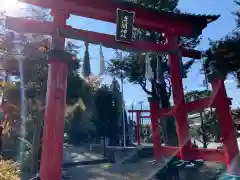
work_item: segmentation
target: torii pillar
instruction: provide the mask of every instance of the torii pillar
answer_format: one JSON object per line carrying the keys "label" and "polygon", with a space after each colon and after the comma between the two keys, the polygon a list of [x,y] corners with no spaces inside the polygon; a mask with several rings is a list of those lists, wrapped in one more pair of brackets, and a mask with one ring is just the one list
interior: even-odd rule
{"label": "torii pillar", "polygon": [[181,74],[181,66],[182,56],[179,47],[178,40],[178,36],[177,36],[173,34],[167,34],[166,38],[167,38],[168,43],[171,47],[173,51],[169,54],[170,74],[172,86],[173,95],[173,99],[175,108],[176,108],[174,113],[172,115],[175,117],[176,121],[176,129],[178,137],[178,141],[180,157],[185,160],[189,160],[191,156],[190,154],[191,150],[191,140],[189,132],[188,118],[188,114],[185,101],[184,94],[182,79]]}
{"label": "torii pillar", "polygon": [[60,180],[62,177],[62,164],[63,150],[64,128],[64,116],[66,100],[67,79],[68,71],[68,64],[67,60],[71,59],[72,56],[70,54],[60,50],[58,51],[54,51],[50,52],[49,59],[48,58],[49,64],[48,81],[47,100],[45,110],[44,128],[43,137],[43,144],[42,151],[40,172],[40,176],[42,180]]}
{"label": "torii pillar", "polygon": [[64,118],[66,99],[67,80],[68,70],[68,61],[72,60],[72,55],[64,51],[64,46],[65,42],[63,38],[58,37],[57,29],[65,25],[66,20],[69,16],[59,11],[54,13],[55,16],[54,21],[54,28],[56,31],[53,35],[53,50],[48,55],[48,65],[49,63],[48,72],[48,81],[46,101],[44,122],[43,141],[42,154],[41,159],[40,172],[40,176],[41,180],[62,180],[62,164],[63,150],[64,128]]}

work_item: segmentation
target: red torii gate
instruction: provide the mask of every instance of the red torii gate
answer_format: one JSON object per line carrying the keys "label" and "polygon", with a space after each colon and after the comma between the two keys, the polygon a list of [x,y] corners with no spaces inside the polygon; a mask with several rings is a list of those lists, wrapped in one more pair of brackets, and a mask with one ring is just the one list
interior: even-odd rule
{"label": "red torii gate", "polygon": [[[217,19],[219,16],[196,16],[184,14],[177,14],[166,12],[158,12],[146,9],[140,6],[127,3],[121,3],[110,0],[22,0],[22,1],[45,8],[52,9],[52,15],[55,17],[53,23],[15,19],[9,19],[7,25],[10,29],[27,32],[48,34],[53,36],[53,40],[60,42],[55,50],[50,53],[49,60],[49,68],[48,89],[44,127],[43,147],[42,154],[40,175],[42,180],[60,180],[61,178],[63,141],[64,111],[66,92],[67,66],[67,60],[72,58],[62,51],[64,44],[64,38],[68,37],[64,34],[63,38],[59,37],[55,30],[59,29],[66,30],[77,39],[87,40],[91,43],[101,43],[106,46],[109,46],[121,49],[131,49],[141,51],[168,52],[169,56],[170,67],[174,101],[175,107],[159,110],[159,104],[154,99],[150,99],[150,109],[152,126],[155,158],[158,159],[163,155],[172,155],[173,152],[178,151],[179,155],[182,159],[194,159],[207,156],[206,160],[218,160],[226,162],[230,171],[232,170],[232,163],[238,152],[235,134],[229,110],[229,104],[222,79],[215,80],[212,84],[215,94],[215,98],[207,98],[203,100],[186,104],[184,98],[181,75],[180,74],[180,63],[181,55],[189,57],[200,57],[201,53],[192,50],[182,49],[178,44],[178,36],[184,36],[199,35],[207,24]],[[117,43],[114,36],[73,29],[65,26],[66,22],[70,14],[78,15],[114,23],[116,22],[116,9],[118,8],[129,11],[133,11],[136,13],[134,26],[138,28],[164,32],[168,41],[165,45],[139,41],[129,44]],[[192,149],[188,129],[187,112],[200,108],[204,108],[210,105],[216,107],[218,112],[223,135],[225,151],[211,151]],[[175,115],[177,124],[177,131],[179,139],[179,148],[175,147],[161,147],[160,140],[159,129],[157,123],[159,116],[168,115]]]}
{"label": "red torii gate", "polygon": [[[177,153],[178,156],[181,157],[180,155],[177,147],[161,147],[158,140],[160,139],[160,131],[159,134],[158,134],[155,129],[155,133],[153,132],[153,134],[155,138],[153,138],[154,150],[154,155],[155,159],[159,159],[160,157],[172,155]],[[214,94],[210,97],[207,97],[203,99],[197,100],[199,101],[188,102],[186,105],[187,112],[193,112],[191,111],[201,110],[208,107],[215,108],[217,107],[215,103],[214,102],[216,97],[216,93],[212,93]],[[198,152],[193,152],[198,154],[197,155],[193,155],[204,160],[208,160],[225,163],[224,157],[224,151],[222,150],[216,150],[215,152],[215,149],[211,150],[203,149],[196,149],[200,151]],[[158,122],[159,122],[157,119],[156,123],[153,123],[151,114],[151,110],[140,110],[137,109],[133,110],[128,110],[129,113],[135,113],[136,115],[137,136],[137,141],[139,146],[141,144],[140,139],[140,134],[141,118],[150,118],[151,120],[151,127],[155,126],[154,125],[154,124],[158,127],[156,128],[157,130],[159,125]],[[175,116],[176,110],[179,108],[175,106],[176,107],[171,107],[168,109],[159,109],[158,116],[157,114],[159,120],[161,118],[159,117],[170,116]],[[211,153],[206,153],[210,151],[212,151],[217,154],[213,157],[212,158],[213,154]],[[150,113],[150,115],[144,115],[143,117],[142,113]],[[231,105],[231,101],[229,98],[228,101],[229,105]],[[158,149],[158,146],[162,148]],[[194,158],[189,158],[192,159],[196,159]],[[154,128],[152,130],[154,131]],[[208,103],[210,102],[211,104]]]}
{"label": "red torii gate", "polygon": [[[178,99],[174,106],[167,109],[159,109],[159,102],[155,101],[151,98],[149,98],[150,110],[131,110],[127,111],[136,114],[137,136],[138,145],[140,145],[140,133],[141,117],[146,118],[151,117],[152,134],[154,149],[154,156],[156,160],[160,159],[162,157],[167,156],[171,156],[175,154],[182,159],[202,159],[208,161],[214,161],[223,163],[227,165],[229,172],[234,174],[239,175],[239,171],[237,172],[238,167],[239,169],[239,152],[237,143],[236,138],[236,133],[231,116],[229,105],[231,105],[231,99],[227,97],[223,79],[216,79],[211,82],[213,92],[211,96],[196,101],[190,102],[185,102]],[[216,108],[219,119],[221,134],[223,138],[224,150],[218,149],[213,149],[193,148],[191,144],[189,133],[188,124],[183,124],[182,121],[176,118],[179,112],[183,117],[183,113],[179,110],[182,105],[186,106],[185,107],[186,117],[187,113],[199,110],[206,108]],[[161,146],[161,141],[159,125],[159,119],[165,116],[174,116],[176,119],[177,135],[178,135],[179,143],[183,141],[182,149],[179,147]],[[150,113],[150,116],[142,116],[141,113]],[[182,152],[187,154],[181,154],[181,150]]]}
{"label": "red torii gate", "polygon": [[137,144],[140,145],[141,145],[141,131],[140,133],[141,129],[141,124],[142,126],[141,122],[141,118],[150,118],[150,116],[143,116],[140,114],[148,112],[149,113],[151,112],[148,110],[128,110],[129,113],[135,113],[136,115],[136,123],[137,139]]}

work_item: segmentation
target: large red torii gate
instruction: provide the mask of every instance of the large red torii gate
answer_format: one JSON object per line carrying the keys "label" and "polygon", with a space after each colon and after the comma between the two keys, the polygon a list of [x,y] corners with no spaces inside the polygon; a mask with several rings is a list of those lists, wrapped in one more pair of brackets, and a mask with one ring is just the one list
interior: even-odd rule
{"label": "large red torii gate", "polygon": [[[178,42],[178,36],[184,36],[199,35],[207,24],[217,19],[219,16],[196,16],[185,14],[176,14],[168,12],[158,12],[146,9],[140,6],[127,3],[121,3],[110,0],[21,0],[24,2],[51,9],[54,19],[53,23],[24,20],[9,18],[6,25],[11,29],[18,31],[47,34],[53,36],[53,44],[57,40],[60,44],[49,54],[49,66],[48,90],[44,126],[43,146],[40,175],[42,180],[61,180],[61,167],[63,144],[64,112],[66,92],[67,66],[67,60],[72,58],[62,51],[64,47],[64,38],[66,38],[66,33],[59,34],[65,37],[58,36],[57,29],[67,31],[71,34],[70,38],[75,37],[78,39],[87,40],[91,43],[101,43],[106,46],[109,46],[121,49],[129,49],[143,51],[165,52],[169,53],[170,68],[174,102],[175,106],[169,109],[159,109],[159,103],[153,99],[150,99],[150,109],[153,134],[154,150],[155,158],[158,159],[163,155],[172,155],[177,151],[181,159],[194,159],[207,156],[206,160],[219,160],[226,163],[230,172],[232,172],[232,164],[238,153],[238,149],[232,121],[229,110],[229,101],[226,95],[223,79],[216,79],[212,84],[215,94],[215,98],[208,98],[199,102],[185,103],[184,98],[180,68],[180,61],[182,56],[195,57],[201,58],[201,53],[196,51],[180,48]],[[128,44],[118,43],[114,41],[115,37],[109,35],[73,29],[65,25],[70,14],[78,15],[114,23],[116,22],[116,8],[136,12],[134,27],[163,32],[164,32],[168,41],[165,45],[139,41],[132,44]],[[189,136],[187,117],[187,112],[209,106],[216,106],[222,128],[223,142],[225,147],[224,151],[203,151],[192,148]],[[157,124],[159,117],[168,114],[175,115],[177,127],[177,132],[179,139],[179,147],[161,147],[159,129]],[[208,157],[212,154],[212,158]]]}
{"label": "large red torii gate", "polygon": [[[158,44],[151,42],[147,42],[140,40],[138,40],[130,44],[126,44],[118,43],[115,40],[115,36],[101,33],[94,32],[83,30],[76,29],[69,26],[63,26],[62,29],[72,35],[61,34],[61,31],[59,32],[61,36],[65,37],[66,38],[71,38],[79,40],[80,39],[84,41],[88,41],[89,43],[98,44],[101,42],[105,47],[109,47],[114,48],[126,50],[126,51],[131,50],[142,52],[150,51],[153,52],[170,52],[172,48],[168,45],[162,44]],[[42,21],[31,20],[27,20],[14,17],[7,17],[6,22],[6,27],[8,28],[22,33],[26,32],[31,33],[35,33],[47,35],[51,35],[55,33],[56,29],[53,23],[48,21],[40,22]],[[201,58],[201,52],[196,50],[190,49],[188,49],[180,47],[181,52],[183,57],[185,57],[199,59]]]}

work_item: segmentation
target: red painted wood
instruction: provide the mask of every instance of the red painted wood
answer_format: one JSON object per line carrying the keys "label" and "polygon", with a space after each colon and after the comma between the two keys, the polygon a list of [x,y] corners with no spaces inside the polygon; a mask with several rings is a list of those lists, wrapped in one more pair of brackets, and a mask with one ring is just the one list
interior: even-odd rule
{"label": "red painted wood", "polygon": [[[187,112],[192,112],[197,110],[201,110],[205,108],[212,107],[216,107],[213,105],[213,101],[212,97],[207,97],[209,98],[205,98],[197,101],[190,102],[186,102],[185,104]],[[180,102],[176,103],[176,105],[167,109],[160,109],[159,114],[158,112],[159,117],[168,116],[175,116],[177,111],[178,111],[178,107],[179,109],[182,105],[181,101],[180,103],[178,103]],[[180,98],[179,100],[181,100]]]}
{"label": "red painted wood", "polygon": [[194,148],[192,148],[191,151],[191,159],[201,159],[207,161],[213,161],[223,163],[225,163],[225,159],[224,150],[210,149]]}
{"label": "red painted wood", "polygon": [[[216,111],[218,115],[219,122],[221,130],[221,134],[223,138],[222,143],[223,141],[224,146],[225,158],[225,162],[228,168],[229,172],[232,172],[235,167],[233,167],[233,163],[235,159],[238,159],[239,153],[239,152],[236,135],[236,130],[233,123],[229,106],[229,100],[227,97],[226,91],[223,79],[217,79],[211,82],[212,86],[213,92],[218,92],[215,98],[216,107]],[[238,173],[240,173],[239,170]]]}
{"label": "red painted wood", "polygon": [[40,176],[42,180],[60,180],[62,177],[62,166],[63,146],[64,124],[64,117],[66,96],[67,80],[68,69],[68,65],[63,63],[54,61],[55,62],[50,62],[49,68],[48,79],[47,104],[46,102],[44,123],[43,142],[43,146],[41,159]]}
{"label": "red painted wood", "polygon": [[[187,112],[191,112],[204,109],[207,108],[215,108],[216,106],[214,102],[214,96],[215,98],[214,94],[212,98],[211,96],[206,98],[205,98],[195,101],[190,102],[186,102],[186,106]],[[158,113],[159,117],[168,116],[174,116],[176,112],[176,111],[179,106],[174,106],[167,109],[160,109]],[[133,112],[137,113],[138,112],[143,112],[148,113],[151,111],[149,110],[129,110],[129,112]],[[231,100],[229,99],[227,99],[227,102],[230,106],[231,104]],[[148,116],[142,116],[140,117],[146,118],[150,117]]]}
{"label": "red painted wood", "polygon": [[115,2],[110,0],[97,0],[99,1],[91,0],[87,0],[89,1],[83,0],[60,0],[56,1],[46,0],[22,0],[25,2],[35,5],[50,9],[53,8],[64,10],[72,14],[109,22],[116,23],[116,9],[118,8],[130,11],[134,11],[136,13],[135,24],[137,28],[149,29],[159,31],[163,31],[167,33],[173,33],[177,35],[192,35],[193,31],[192,29],[192,25],[185,22],[185,23],[173,18],[170,19],[167,15],[159,15],[159,13],[149,11],[143,8],[130,8],[124,5]]}
{"label": "red painted wood", "polygon": [[[163,45],[147,42],[141,41],[137,41],[132,44],[126,44],[116,42],[114,36],[105,34],[87,31],[70,28],[68,27],[67,29],[74,34],[76,34],[88,40],[89,42],[98,43],[102,42],[103,44],[104,45],[121,49],[122,48],[127,48],[132,49],[138,51],[156,51],[161,52],[168,51],[172,50],[167,45]],[[18,18],[12,17],[8,17],[6,21],[6,27],[15,31],[23,33],[23,32],[34,33],[49,35],[52,35],[54,31],[53,30],[53,24],[50,22],[44,22],[33,20],[26,20]],[[190,50],[183,48],[181,48],[183,57],[197,58],[195,59],[201,58],[201,52],[194,50]]]}
{"label": "red painted wood", "polygon": [[152,100],[149,100],[150,106],[150,113],[152,128],[152,140],[154,147],[154,156],[155,160],[157,160],[159,159],[161,155],[160,153],[161,143],[160,130],[158,122],[158,118],[159,119],[157,114],[159,109],[159,105],[157,101],[156,102]]}
{"label": "red painted wood", "polygon": [[[43,139],[43,146],[41,159],[40,172],[40,180],[58,180],[62,179],[62,164],[63,150],[64,128],[64,120],[66,100],[67,79],[68,73],[68,64],[59,60],[59,55],[60,54],[56,53],[56,57],[48,60],[49,65],[48,70],[48,77],[47,94],[45,110],[44,126]],[[58,41],[58,48],[63,49],[65,43],[65,39],[60,37],[54,31],[52,34],[53,44]],[[63,26],[66,21],[66,15],[58,16],[54,19],[53,26],[55,27],[59,27]]]}
{"label": "red painted wood", "polygon": [[[116,42],[115,37],[115,36],[99,33],[90,32],[90,31],[79,30],[68,27],[64,28],[67,29],[71,34],[79,36],[90,43],[94,43],[99,44],[101,41],[104,46],[105,46],[113,48],[133,50],[141,52],[151,51],[156,52],[167,52],[171,51],[170,47],[168,45],[152,43],[139,40],[132,43],[124,43]],[[60,33],[60,35],[65,37],[67,38],[71,38],[71,36],[66,36]]]}
{"label": "red painted wood", "polygon": [[181,52],[183,57],[187,57],[197,59],[201,59],[202,57],[202,52],[197,50],[192,49],[188,49],[180,47]]}
{"label": "red painted wood", "polygon": [[140,132],[141,128],[141,123],[140,114],[142,113],[138,112],[136,114],[136,118],[137,124],[136,122],[137,128],[137,139],[138,145],[141,145],[141,136]]}
{"label": "red painted wood", "polygon": [[30,20],[14,17],[7,17],[6,20],[6,28],[13,30],[20,33],[35,33],[39,34],[52,35],[53,31],[53,23],[49,21],[46,21]]}
{"label": "red painted wood", "polygon": [[[199,110],[203,110],[204,108],[208,108],[213,107],[211,108],[216,108],[217,106],[215,102],[215,95],[213,94],[212,96],[198,100],[197,101],[189,102],[186,103],[188,113],[189,112],[191,112]],[[231,105],[231,100],[228,98],[227,97],[226,102],[229,105]]]}
{"label": "red painted wood", "polygon": [[[169,54],[170,72],[171,81],[172,85],[173,97],[174,105],[176,109],[175,116],[176,122],[176,126],[178,137],[179,147],[181,158],[185,160],[189,159],[189,154],[191,146],[191,144],[189,132],[188,117],[186,105],[184,99],[184,94],[181,75],[180,68],[180,62],[181,58],[180,53],[172,53],[174,54]],[[167,36],[168,41],[172,48],[177,50],[178,49],[178,45],[177,43],[178,41],[176,36]]]}
{"label": "red painted wood", "polygon": [[212,107],[213,108],[215,107],[214,103],[214,99],[212,97],[208,97],[206,98],[205,98],[198,100],[190,102],[187,102],[186,105],[187,111],[190,112],[201,110],[203,110],[203,109]]}

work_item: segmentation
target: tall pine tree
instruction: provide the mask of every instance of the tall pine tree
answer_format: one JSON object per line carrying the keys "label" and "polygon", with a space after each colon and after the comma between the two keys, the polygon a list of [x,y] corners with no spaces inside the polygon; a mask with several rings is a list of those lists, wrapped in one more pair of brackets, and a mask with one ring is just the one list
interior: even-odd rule
{"label": "tall pine tree", "polygon": [[[239,48],[240,44],[240,34],[239,30],[240,24],[240,10],[239,10],[233,14],[236,18],[236,28],[234,28],[233,32],[228,33],[226,36],[217,41],[210,41],[210,47],[207,51],[206,53],[207,57],[204,65],[204,69],[205,69],[207,74],[210,79],[221,76],[222,77],[226,78],[228,74],[231,74],[235,76],[237,80],[238,86],[239,88],[240,86],[240,60],[239,62],[240,56]],[[238,7],[240,6],[240,0],[236,0],[235,2]]]}

